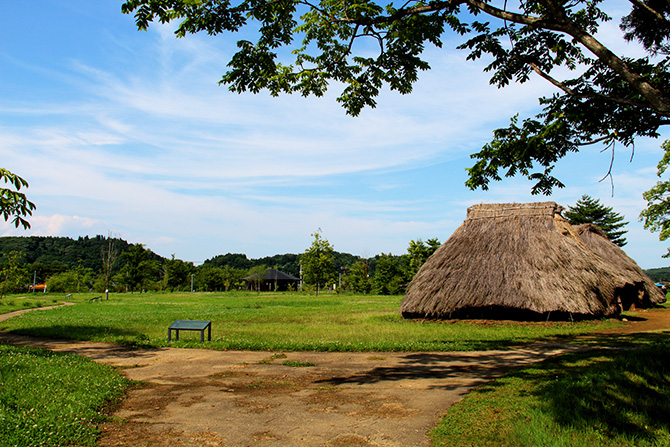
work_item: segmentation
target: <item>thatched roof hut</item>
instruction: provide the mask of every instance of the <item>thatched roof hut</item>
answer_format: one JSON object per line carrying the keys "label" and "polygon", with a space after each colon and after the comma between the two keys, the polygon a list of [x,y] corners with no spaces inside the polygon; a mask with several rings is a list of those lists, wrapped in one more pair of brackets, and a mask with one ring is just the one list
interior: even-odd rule
{"label": "thatched roof hut", "polygon": [[618,246],[610,241],[600,227],[592,224],[582,224],[576,228],[580,238],[588,247],[597,253],[603,258],[609,261],[624,270],[638,292],[636,299],[632,302],[623,301],[630,294],[623,294],[622,299],[622,306],[625,310],[634,307],[646,308],[666,301],[665,296],[655,284],[631,258]]}
{"label": "thatched roof hut", "polygon": [[407,318],[457,318],[576,319],[616,315],[621,309],[620,303],[639,302],[640,289],[639,276],[633,277],[630,271],[598,254],[581,239],[579,233],[560,214],[563,208],[553,202],[520,204],[483,204],[470,207],[465,221],[454,233],[428,260],[414,277],[401,304],[400,312]]}

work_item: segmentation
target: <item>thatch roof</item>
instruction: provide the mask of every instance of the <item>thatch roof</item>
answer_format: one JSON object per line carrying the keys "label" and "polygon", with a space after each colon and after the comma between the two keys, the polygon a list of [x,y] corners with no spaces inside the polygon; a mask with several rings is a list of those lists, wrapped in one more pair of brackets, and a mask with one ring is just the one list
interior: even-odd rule
{"label": "thatch roof", "polygon": [[470,207],[465,221],[443,245],[430,257],[411,282],[400,308],[402,315],[411,318],[483,318],[547,319],[584,318],[616,315],[620,310],[619,299],[623,302],[636,301],[639,290],[638,277],[633,278],[630,272],[599,255],[580,239],[578,232],[560,214],[563,208],[553,202],[520,204],[483,204]]}
{"label": "thatch roof", "polygon": [[664,295],[655,284],[631,258],[618,246],[610,241],[600,227],[592,224],[582,224],[577,227],[577,232],[582,241],[603,258],[611,262],[625,271],[630,280],[634,282],[639,295],[635,301],[631,303],[622,303],[625,310],[632,306],[645,308],[667,301]]}

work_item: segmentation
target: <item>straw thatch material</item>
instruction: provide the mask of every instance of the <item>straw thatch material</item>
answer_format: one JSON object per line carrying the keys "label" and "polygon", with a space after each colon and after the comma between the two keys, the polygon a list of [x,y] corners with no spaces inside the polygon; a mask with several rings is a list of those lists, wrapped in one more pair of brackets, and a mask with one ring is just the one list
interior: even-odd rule
{"label": "straw thatch material", "polygon": [[638,293],[637,284],[626,270],[618,267],[597,254],[582,241],[577,231],[560,214],[563,208],[553,202],[520,204],[483,204],[470,207],[465,221],[454,233],[427,261],[412,280],[399,310],[405,318],[432,318],[436,319],[457,318],[574,319],[616,315],[620,311],[619,300],[623,302],[636,301]]}
{"label": "straw thatch material", "polygon": [[630,280],[635,282],[635,287],[639,294],[634,302],[622,302],[622,308],[627,309],[634,307],[640,307],[645,308],[667,301],[664,295],[655,284],[631,258],[618,246],[610,241],[600,227],[592,224],[582,224],[576,228],[578,235],[582,241],[603,258],[611,262],[625,271]]}

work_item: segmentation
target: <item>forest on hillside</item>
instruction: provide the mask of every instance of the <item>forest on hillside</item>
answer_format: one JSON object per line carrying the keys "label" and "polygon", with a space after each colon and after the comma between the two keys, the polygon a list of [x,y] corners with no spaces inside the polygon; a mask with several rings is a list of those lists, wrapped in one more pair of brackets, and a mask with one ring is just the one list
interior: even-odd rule
{"label": "forest on hillside", "polygon": [[[46,290],[55,293],[72,293],[90,291],[130,292],[187,290],[210,291],[224,291],[246,287],[245,277],[258,274],[259,269],[274,268],[295,277],[301,277],[301,260],[306,254],[280,254],[250,260],[245,254],[227,253],[208,259],[200,266],[172,257],[168,259],[158,255],[141,244],[132,244],[122,239],[99,236],[74,239],[65,237],[0,237],[0,296],[9,293],[24,293],[32,290],[33,284],[46,284]],[[421,241],[411,241],[406,255],[381,254],[367,259],[330,249],[327,262],[317,282],[323,286],[360,293],[397,294],[402,293],[418,268],[439,245],[435,238],[427,245]],[[311,286],[311,276],[307,274],[304,283],[308,290]]]}
{"label": "forest on hillside", "polygon": [[[41,236],[19,237],[0,237],[0,253],[20,252],[24,263],[40,267],[40,273],[50,274],[80,267],[97,271],[103,267],[102,250],[108,248],[110,239],[99,235],[94,237],[85,236],[74,239],[66,237],[49,237]],[[133,245],[122,239],[112,238],[111,241],[119,252],[127,251]],[[150,251],[150,258],[160,260],[160,256]]]}
{"label": "forest on hillside", "polygon": [[645,270],[643,271],[655,282],[670,282],[670,267],[664,267],[662,268],[657,268]]}

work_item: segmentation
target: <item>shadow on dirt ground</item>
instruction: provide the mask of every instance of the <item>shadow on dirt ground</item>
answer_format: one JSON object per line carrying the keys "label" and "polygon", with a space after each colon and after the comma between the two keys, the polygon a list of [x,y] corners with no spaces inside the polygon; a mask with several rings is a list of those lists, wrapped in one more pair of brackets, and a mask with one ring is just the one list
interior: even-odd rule
{"label": "shadow on dirt ground", "polygon": [[[270,352],[252,352],[162,348],[136,349],[99,343],[43,340],[0,333],[0,342],[37,346],[59,351],[74,352],[122,369],[129,379],[141,381],[142,385],[130,390],[127,397],[114,413],[114,420],[103,425],[99,446],[328,446],[426,446],[430,444],[426,433],[435,425],[442,414],[472,388],[487,382],[512,368],[538,361],[559,353],[585,348],[573,345],[532,344],[516,350],[454,353],[341,353],[291,352],[277,356]],[[625,327],[609,335],[670,329],[670,310],[640,311]]]}

